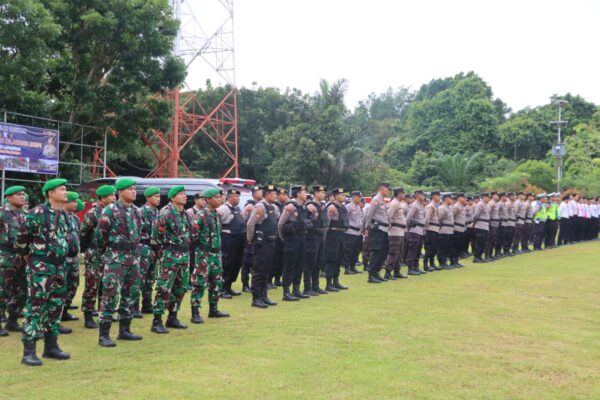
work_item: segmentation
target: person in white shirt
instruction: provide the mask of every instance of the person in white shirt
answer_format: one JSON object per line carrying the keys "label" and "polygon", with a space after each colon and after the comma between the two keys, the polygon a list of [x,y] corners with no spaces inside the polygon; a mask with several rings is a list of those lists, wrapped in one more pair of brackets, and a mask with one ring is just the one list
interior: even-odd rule
{"label": "person in white shirt", "polygon": [[562,200],[559,206],[559,212],[560,218],[559,225],[558,246],[570,243],[570,234],[571,208],[569,204],[570,196],[568,194],[563,196]]}

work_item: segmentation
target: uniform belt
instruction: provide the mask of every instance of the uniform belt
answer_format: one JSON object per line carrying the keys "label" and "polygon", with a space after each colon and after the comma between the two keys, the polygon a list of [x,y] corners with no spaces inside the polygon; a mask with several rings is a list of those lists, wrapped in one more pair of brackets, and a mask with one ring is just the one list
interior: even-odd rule
{"label": "uniform belt", "polygon": [[525,218],[518,216],[515,218],[518,220],[525,220]]}
{"label": "uniform belt", "polygon": [[442,223],[441,226],[444,227],[448,227],[453,228],[454,226],[455,225],[447,224]]}
{"label": "uniform belt", "polygon": [[516,220],[514,219],[509,218],[508,221],[512,222],[516,222]]}
{"label": "uniform belt", "polygon": [[480,222],[489,223],[490,221],[490,219],[480,219],[476,221],[474,221],[475,223]]}
{"label": "uniform belt", "polygon": [[490,219],[490,221],[495,222],[499,222],[502,220],[498,219],[492,219],[494,218]]}
{"label": "uniform belt", "polygon": [[465,225],[464,224],[454,223],[454,226],[465,227]]}
{"label": "uniform belt", "polygon": [[362,229],[360,228],[349,226],[350,227],[346,228],[354,231],[359,231]]}
{"label": "uniform belt", "polygon": [[109,243],[107,247],[110,249],[115,250],[119,250],[126,251],[135,250],[139,247],[138,243]]}
{"label": "uniform belt", "polygon": [[429,225],[436,226],[438,226],[439,228],[440,224],[438,223],[429,223]]}
{"label": "uniform belt", "polygon": [[329,231],[338,231],[343,232],[346,230],[343,228],[337,228],[333,227],[335,228],[329,228]]}
{"label": "uniform belt", "polygon": [[164,251],[165,250],[169,250],[174,251],[185,252],[189,251],[190,247],[185,245],[168,243],[163,246]]}
{"label": "uniform belt", "polygon": [[391,223],[391,226],[394,227],[401,228],[405,229],[406,227],[406,225],[405,224],[395,223]]}
{"label": "uniform belt", "polygon": [[425,227],[425,225],[423,224],[414,222],[413,225],[419,227]]}
{"label": "uniform belt", "polygon": [[384,227],[388,227],[389,225],[390,224],[386,223],[376,220],[373,220],[373,222],[378,224],[379,225]]}

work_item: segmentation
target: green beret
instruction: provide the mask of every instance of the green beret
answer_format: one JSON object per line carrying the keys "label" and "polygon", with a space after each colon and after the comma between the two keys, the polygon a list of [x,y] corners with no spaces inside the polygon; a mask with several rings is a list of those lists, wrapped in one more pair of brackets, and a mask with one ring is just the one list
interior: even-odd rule
{"label": "green beret", "polygon": [[103,185],[99,187],[98,187],[95,193],[99,197],[105,197],[113,194],[116,192],[116,188],[114,186],[110,185]]}
{"label": "green beret", "polygon": [[136,185],[136,181],[134,179],[128,178],[123,178],[118,180],[115,184],[116,189],[119,190],[123,190],[135,185]]}
{"label": "green beret", "polygon": [[208,189],[203,192],[203,197],[207,198],[212,198],[218,195],[222,194],[222,193],[221,189],[217,188],[210,188],[212,189]]}
{"label": "green beret", "polygon": [[68,181],[66,179],[60,178],[56,178],[50,180],[45,183],[42,189],[42,193],[45,197],[47,191],[55,189],[58,187],[66,185]]}
{"label": "green beret", "polygon": [[170,199],[172,198],[179,193],[185,191],[185,187],[182,185],[178,185],[173,187],[168,191],[168,198]]}
{"label": "green beret", "polygon": [[148,187],[144,192],[144,196],[147,197],[149,197],[160,193],[160,189],[157,187]]}
{"label": "green beret", "polygon": [[77,201],[75,200],[79,199],[79,194],[76,192],[69,191],[68,193],[67,191],[67,201],[70,202]]}
{"label": "green beret", "polygon": [[78,212],[82,211],[85,207],[83,201],[79,198],[76,199],[77,205],[76,212]]}
{"label": "green beret", "polygon": [[8,196],[21,192],[23,192],[27,189],[23,186],[11,186],[5,190],[4,197]]}

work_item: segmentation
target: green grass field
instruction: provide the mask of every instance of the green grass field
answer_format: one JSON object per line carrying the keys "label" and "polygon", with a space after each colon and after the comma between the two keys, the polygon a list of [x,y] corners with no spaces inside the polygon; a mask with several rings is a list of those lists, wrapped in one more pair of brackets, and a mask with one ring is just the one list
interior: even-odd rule
{"label": "green grass field", "polygon": [[[294,303],[281,304],[268,310],[251,309],[249,295],[221,301],[222,309],[232,313],[232,319],[208,321],[203,325],[161,336],[150,333],[150,317],[134,321],[133,332],[145,334],[142,342],[118,342],[117,348],[105,349],[97,346],[97,330],[84,330],[81,321],[66,323],[77,330],[72,335],[59,338],[63,349],[73,355],[70,361],[44,360],[44,367],[30,368],[20,365],[22,348],[17,334],[0,340],[0,398],[25,399],[178,399],[183,398],[248,399],[545,399],[600,399],[600,241],[504,259],[492,264],[473,265],[468,260],[466,268],[376,285],[367,285],[365,274],[341,278],[351,290]],[[189,300],[187,295],[182,320],[189,323]],[[280,301],[282,290],[270,291],[272,300]]]}

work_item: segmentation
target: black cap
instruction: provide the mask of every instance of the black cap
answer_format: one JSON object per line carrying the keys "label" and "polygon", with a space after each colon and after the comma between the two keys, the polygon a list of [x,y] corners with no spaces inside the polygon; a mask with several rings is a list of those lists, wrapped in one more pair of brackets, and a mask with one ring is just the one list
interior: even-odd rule
{"label": "black cap", "polygon": [[238,190],[233,188],[227,190],[227,195],[239,195],[242,193]]}
{"label": "black cap", "polygon": [[459,193],[456,193],[456,197],[458,198],[463,197],[465,197],[465,194],[461,192],[457,192]]}
{"label": "black cap", "polygon": [[498,192],[497,191],[494,191],[490,192],[490,194],[491,196],[498,195]]}
{"label": "black cap", "polygon": [[335,195],[341,194],[345,193],[343,188],[336,188],[332,190],[332,194]]}
{"label": "black cap", "polygon": [[393,191],[394,197],[401,193],[404,193],[405,192],[404,188],[400,187],[396,188],[394,188]]}
{"label": "black cap", "polygon": [[362,197],[362,193],[359,191],[353,191],[352,193],[351,191],[351,196],[355,196]]}
{"label": "black cap", "polygon": [[277,188],[275,186],[271,185],[265,185],[255,190],[263,190],[263,192],[270,192],[277,191]]}
{"label": "black cap", "polygon": [[287,195],[288,193],[287,189],[283,188],[278,188],[277,190],[278,194],[283,194]]}
{"label": "black cap", "polygon": [[515,196],[515,192],[509,192],[508,191],[507,196],[511,197],[509,196]]}
{"label": "black cap", "polygon": [[506,192],[500,192],[497,194],[501,197],[505,197],[506,196]]}
{"label": "black cap", "polygon": [[314,192],[321,191],[325,191],[327,190],[326,186],[320,185],[315,185],[313,186],[312,187],[312,188]]}
{"label": "black cap", "polygon": [[255,191],[261,190],[264,188],[258,185],[255,186],[252,189],[252,193],[257,192]]}
{"label": "black cap", "polygon": [[467,196],[467,198],[466,196],[467,200],[472,200],[475,198],[472,196]]}
{"label": "black cap", "polygon": [[413,198],[413,195],[409,193],[406,193],[405,196],[406,200],[407,199]]}
{"label": "black cap", "polygon": [[446,193],[442,195],[442,199],[451,198],[452,198],[452,193]]}
{"label": "black cap", "polygon": [[389,189],[391,188],[391,184],[386,182],[380,182],[377,187],[379,188],[381,187],[385,187]]}
{"label": "black cap", "polygon": [[493,194],[489,192],[485,192],[480,196],[485,197],[491,197],[492,195]]}
{"label": "black cap", "polygon": [[439,191],[432,191],[431,194],[431,196],[440,196],[441,194],[441,192]]}
{"label": "black cap", "polygon": [[524,195],[525,193],[521,191],[520,191],[515,194],[519,195]]}
{"label": "black cap", "polygon": [[196,199],[203,199],[204,197],[201,192],[199,192],[195,194],[194,197]]}
{"label": "black cap", "polygon": [[294,185],[296,186],[292,186],[291,189],[293,191],[299,191],[306,190],[306,186],[302,185]]}
{"label": "black cap", "polygon": [[420,189],[418,189],[414,191],[414,195],[423,194],[424,194],[424,191]]}

